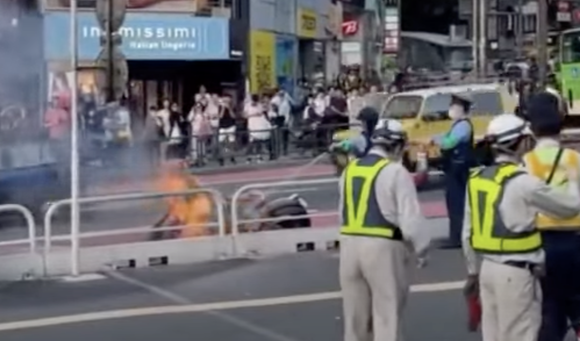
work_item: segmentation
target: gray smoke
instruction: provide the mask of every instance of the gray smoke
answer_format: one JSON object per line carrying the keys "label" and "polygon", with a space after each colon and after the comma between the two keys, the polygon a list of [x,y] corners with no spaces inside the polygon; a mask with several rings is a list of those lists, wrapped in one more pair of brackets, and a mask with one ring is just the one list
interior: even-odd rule
{"label": "gray smoke", "polygon": [[42,16],[36,5],[36,1],[28,0],[6,0],[0,2],[0,108],[12,104],[24,106],[27,110],[38,110],[41,98],[43,60],[43,33]]}

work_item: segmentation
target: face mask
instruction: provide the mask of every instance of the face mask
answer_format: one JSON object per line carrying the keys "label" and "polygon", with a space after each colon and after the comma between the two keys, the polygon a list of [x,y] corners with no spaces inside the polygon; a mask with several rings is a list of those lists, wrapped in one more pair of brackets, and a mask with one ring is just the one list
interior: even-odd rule
{"label": "face mask", "polygon": [[449,109],[448,113],[449,117],[453,120],[459,119],[459,118],[463,117],[464,111],[462,107],[456,105],[452,105]]}

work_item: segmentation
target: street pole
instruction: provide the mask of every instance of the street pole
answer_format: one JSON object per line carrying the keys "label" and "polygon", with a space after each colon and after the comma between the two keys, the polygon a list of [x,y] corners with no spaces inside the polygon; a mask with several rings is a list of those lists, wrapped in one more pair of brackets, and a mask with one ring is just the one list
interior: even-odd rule
{"label": "street pole", "polygon": [[106,32],[107,41],[106,42],[108,55],[107,56],[108,60],[107,65],[107,81],[108,85],[107,89],[107,103],[115,102],[116,98],[114,90],[115,80],[114,70],[113,37],[113,30],[112,25],[114,0],[108,0],[108,6]]}
{"label": "street pole", "polygon": [[479,14],[479,0],[473,0],[472,5],[472,33],[472,51],[474,63],[474,71],[479,75],[480,71],[480,67],[481,61],[480,63],[479,44],[480,36],[479,29],[480,31]]}
{"label": "street pole", "polygon": [[479,0],[479,31],[480,37],[479,37],[480,71],[480,77],[485,77],[487,73],[487,24],[488,20],[487,15],[487,0]]}
{"label": "street pole", "polygon": [[517,58],[522,58],[523,56],[524,41],[523,30],[523,25],[524,19],[523,12],[524,0],[518,0],[516,12],[516,20],[514,20],[516,31],[516,44],[517,48],[516,52],[517,54]]}
{"label": "street pole", "polygon": [[79,179],[80,172],[79,167],[78,138],[78,79],[78,50],[77,46],[78,42],[77,36],[78,32],[77,28],[78,24],[77,11],[77,0],[70,0],[70,42],[71,64],[73,80],[70,86],[71,90],[71,162],[70,166],[71,170],[71,255],[71,274],[77,277],[80,273],[79,267],[80,249],[80,234]]}
{"label": "street pole", "polygon": [[537,44],[538,56],[537,54],[539,90],[540,91],[544,89],[546,85],[547,75],[547,56],[548,22],[547,23],[548,15],[548,11],[547,0],[538,0],[538,16],[537,39]]}

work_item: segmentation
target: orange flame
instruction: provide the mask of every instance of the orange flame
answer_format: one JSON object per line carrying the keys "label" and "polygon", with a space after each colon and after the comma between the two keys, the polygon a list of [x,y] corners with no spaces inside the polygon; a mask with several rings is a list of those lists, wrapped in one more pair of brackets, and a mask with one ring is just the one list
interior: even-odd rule
{"label": "orange flame", "polygon": [[[181,230],[181,238],[188,238],[202,236],[210,234],[208,227],[213,213],[213,202],[210,193],[197,193],[184,196],[178,196],[168,197],[165,199],[168,205],[168,213],[171,220],[175,221],[177,225],[187,226]],[[200,186],[196,177],[171,167],[162,174],[159,180],[159,187],[161,191],[169,191],[167,192],[194,190],[200,188]]]}

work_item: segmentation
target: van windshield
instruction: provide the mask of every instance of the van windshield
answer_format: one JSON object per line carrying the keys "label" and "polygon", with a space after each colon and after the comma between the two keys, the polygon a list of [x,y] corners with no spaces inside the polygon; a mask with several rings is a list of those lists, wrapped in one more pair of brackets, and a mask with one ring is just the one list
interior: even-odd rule
{"label": "van windshield", "polygon": [[415,118],[418,114],[421,109],[421,105],[423,100],[423,96],[411,95],[396,95],[388,102],[382,115],[381,114],[382,118],[403,119]]}
{"label": "van windshield", "polygon": [[[503,113],[503,110],[500,93],[496,91],[477,91],[462,94],[471,98],[472,102],[470,113],[480,115],[497,115]],[[447,93],[448,94],[436,94],[426,98],[423,112],[426,114],[438,114],[445,113],[448,111],[451,100],[451,94]]]}

